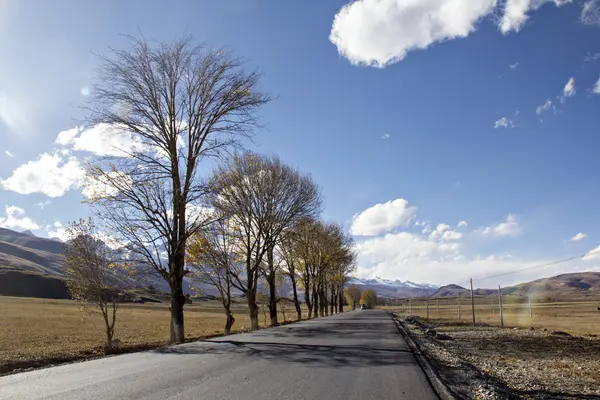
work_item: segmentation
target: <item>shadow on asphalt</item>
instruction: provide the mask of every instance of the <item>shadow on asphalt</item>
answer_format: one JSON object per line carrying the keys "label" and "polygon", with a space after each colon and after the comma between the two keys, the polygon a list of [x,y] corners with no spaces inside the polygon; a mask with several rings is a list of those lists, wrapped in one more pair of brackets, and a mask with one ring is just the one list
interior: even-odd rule
{"label": "shadow on asphalt", "polygon": [[160,349],[153,351],[160,354],[178,354],[185,355],[196,354],[200,355],[207,354],[236,357],[270,360],[275,361],[308,364],[312,367],[356,367],[394,365],[405,363],[414,364],[414,358],[409,350],[388,348],[377,348],[360,346],[295,344],[271,342],[255,342],[221,341],[219,342],[204,342]]}
{"label": "shadow on asphalt", "polygon": [[[272,361],[308,364],[315,367],[344,367],[397,365],[405,363],[414,364],[415,360],[410,350],[400,347],[397,329],[386,312],[368,311],[350,315],[342,314],[328,318],[305,321],[301,323],[283,326],[273,329],[261,330],[242,335],[235,335],[218,339],[159,349],[153,352],[161,354],[171,354],[192,355],[213,354],[226,357],[261,359]],[[310,343],[312,338],[316,343]]]}

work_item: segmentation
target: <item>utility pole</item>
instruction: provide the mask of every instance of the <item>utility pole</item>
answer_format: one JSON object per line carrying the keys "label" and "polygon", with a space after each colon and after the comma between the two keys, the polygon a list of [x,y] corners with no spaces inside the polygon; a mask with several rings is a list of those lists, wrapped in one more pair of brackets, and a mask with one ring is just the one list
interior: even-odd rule
{"label": "utility pole", "polygon": [[471,277],[470,279],[470,283],[471,297],[472,315],[472,322],[474,327],[476,323],[475,318],[475,311],[474,298],[473,285],[473,281]]}
{"label": "utility pole", "polygon": [[426,303],[426,319],[429,319],[429,313],[428,300],[428,296],[427,294],[425,299]]}
{"label": "utility pole", "polygon": [[460,301],[460,294],[461,293],[457,292],[457,304],[458,318],[459,322],[461,320],[461,316]]}
{"label": "utility pole", "polygon": [[528,297],[529,303],[529,309],[530,319],[532,319],[532,307],[531,296],[529,293]]}
{"label": "utility pole", "polygon": [[498,285],[499,303],[499,309],[501,328],[505,327],[504,326],[503,315],[502,298],[502,294],[500,285]]}

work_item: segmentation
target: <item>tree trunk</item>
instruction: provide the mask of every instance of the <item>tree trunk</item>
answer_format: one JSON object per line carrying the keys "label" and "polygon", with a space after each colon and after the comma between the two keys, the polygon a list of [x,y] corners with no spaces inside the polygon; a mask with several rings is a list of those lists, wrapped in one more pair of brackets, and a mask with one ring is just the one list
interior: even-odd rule
{"label": "tree trunk", "polygon": [[302,314],[299,300],[298,299],[297,289],[296,282],[296,278],[294,273],[293,272],[290,276],[290,278],[292,283],[293,293],[293,299],[295,307],[297,314],[297,320],[301,322],[302,316]]}
{"label": "tree trunk", "polygon": [[266,276],[269,288],[269,311],[271,323],[272,326],[278,326],[277,303],[276,280],[276,274],[274,264],[273,248],[270,248],[267,252],[267,256],[268,272],[267,276]]}
{"label": "tree trunk", "polygon": [[344,299],[343,290],[342,290],[339,295],[339,312],[342,313],[343,313],[344,303]]}
{"label": "tree trunk", "polygon": [[335,300],[335,294],[333,290],[331,290],[330,307],[330,315],[333,315],[334,313],[334,307],[336,310],[337,313],[337,308]]}
{"label": "tree trunk", "polygon": [[319,303],[318,294],[315,287],[313,287],[313,304],[314,314],[314,318],[318,318],[319,316]]}
{"label": "tree trunk", "polygon": [[311,301],[310,290],[310,281],[307,279],[304,280],[305,292],[305,302],[307,306],[308,310],[307,320],[312,318],[313,304]]}
{"label": "tree trunk", "polygon": [[182,287],[182,280],[174,281],[174,284],[171,289],[171,304],[170,308],[171,310],[170,339],[170,343],[183,343],[185,338],[184,333],[184,315],[183,310],[185,302],[185,298]]}
{"label": "tree trunk", "polygon": [[225,335],[230,335],[231,333],[231,329],[235,321],[235,319],[232,314],[230,310],[226,310],[226,322],[224,332]]}
{"label": "tree trunk", "polygon": [[257,305],[256,304],[256,294],[249,291],[247,295],[247,300],[249,309],[249,313],[251,322],[251,329],[256,331],[259,327],[259,323],[258,319],[259,309]]}

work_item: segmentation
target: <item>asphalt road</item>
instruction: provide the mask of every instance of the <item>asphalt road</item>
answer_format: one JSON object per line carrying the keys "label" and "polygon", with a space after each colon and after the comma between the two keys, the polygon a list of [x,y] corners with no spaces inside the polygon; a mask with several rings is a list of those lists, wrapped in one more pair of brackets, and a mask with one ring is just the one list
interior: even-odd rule
{"label": "asphalt road", "polygon": [[116,356],[11,375],[0,378],[0,399],[55,399],[59,400],[82,399],[255,399],[260,400],[335,399],[348,400],[383,399],[438,399],[390,317],[384,311],[368,310],[351,312],[255,332],[200,342],[191,343],[158,350]]}

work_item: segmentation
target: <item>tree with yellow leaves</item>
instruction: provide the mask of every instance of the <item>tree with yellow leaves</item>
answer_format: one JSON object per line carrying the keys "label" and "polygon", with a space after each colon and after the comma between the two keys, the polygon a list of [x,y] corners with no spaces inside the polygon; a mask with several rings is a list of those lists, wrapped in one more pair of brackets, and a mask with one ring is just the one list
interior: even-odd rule
{"label": "tree with yellow leaves", "polygon": [[110,247],[98,238],[98,233],[94,222],[91,218],[87,220],[81,219],[70,224],[66,231],[68,239],[63,246],[63,266],[65,273],[67,286],[72,298],[79,301],[85,313],[89,313],[100,310],[105,324],[106,342],[104,348],[105,354],[113,353],[113,341],[118,307],[124,296],[124,290],[127,285],[127,273],[133,273],[127,262],[123,262],[118,248],[114,249]]}

